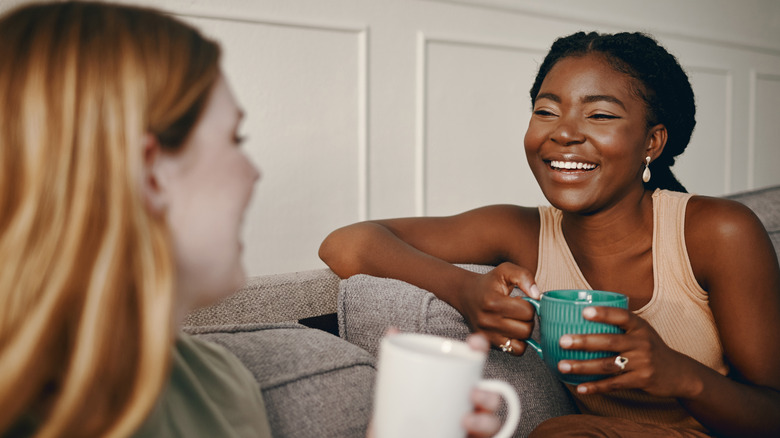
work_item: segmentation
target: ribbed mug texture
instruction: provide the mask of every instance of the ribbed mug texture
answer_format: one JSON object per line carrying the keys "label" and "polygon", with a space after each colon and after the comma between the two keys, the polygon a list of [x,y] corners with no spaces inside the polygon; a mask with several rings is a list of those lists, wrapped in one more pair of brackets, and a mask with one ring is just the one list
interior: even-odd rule
{"label": "ribbed mug texture", "polygon": [[542,297],[540,301],[541,346],[543,351],[543,358],[549,368],[555,372],[562,381],[575,385],[583,382],[596,380],[606,377],[605,375],[589,375],[559,374],[558,369],[558,361],[563,360],[587,360],[615,356],[616,352],[596,352],[577,350],[564,350],[559,345],[559,338],[565,334],[617,334],[625,332],[617,326],[589,321],[582,316],[583,309],[590,306],[602,306],[628,308],[628,298],[624,295],[607,291],[558,290],[546,292]]}

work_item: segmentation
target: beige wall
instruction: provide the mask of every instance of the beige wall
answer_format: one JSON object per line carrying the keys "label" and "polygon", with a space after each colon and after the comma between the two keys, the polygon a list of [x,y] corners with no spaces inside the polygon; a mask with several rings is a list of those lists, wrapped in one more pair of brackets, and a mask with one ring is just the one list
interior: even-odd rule
{"label": "beige wall", "polygon": [[[525,163],[522,141],[530,111],[527,93],[539,62],[554,38],[579,30],[639,30],[651,32],[678,57],[690,75],[698,98],[699,121],[690,147],[678,162],[677,174],[690,191],[713,195],[780,183],[780,149],[776,144],[780,136],[780,2],[769,0],[662,0],[648,1],[511,0],[152,0],[132,3],[155,4],[191,21],[222,42],[225,50],[224,69],[248,115],[243,131],[250,137],[246,147],[264,172],[246,223],[247,263],[251,275],[309,269],[323,266],[315,254],[320,241],[332,229],[361,219],[426,214],[449,214],[488,203],[505,202],[535,205],[544,201]],[[5,0],[0,9],[20,2]]]}

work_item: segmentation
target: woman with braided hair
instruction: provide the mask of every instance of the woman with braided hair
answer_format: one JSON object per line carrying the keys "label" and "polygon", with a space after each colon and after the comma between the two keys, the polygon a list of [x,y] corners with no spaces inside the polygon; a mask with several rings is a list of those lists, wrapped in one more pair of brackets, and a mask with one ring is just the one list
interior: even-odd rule
{"label": "woman with braided hair", "polygon": [[[582,414],[550,419],[533,431],[536,436],[768,436],[780,435],[780,350],[780,269],[775,251],[761,222],[747,207],[732,201],[689,194],[670,171],[676,157],[686,149],[695,125],[695,102],[689,79],[675,58],[649,36],[641,33],[598,34],[578,32],[555,41],[541,66],[530,92],[533,110],[524,142],[528,163],[550,206],[531,208],[509,205],[487,206],[449,217],[404,218],[357,223],[332,232],[321,245],[320,256],[342,279],[358,273],[401,279],[428,290],[460,311],[473,331],[486,333],[492,345],[510,354],[523,355],[533,327],[534,310],[527,301],[509,296],[514,287],[537,299],[542,291],[557,289],[599,289],[619,292],[629,296],[629,310],[591,306],[582,313],[587,320],[620,326],[624,335],[564,335],[559,342],[564,349],[615,352],[618,358],[558,362],[560,373],[609,375],[601,380],[568,386]],[[481,275],[456,267],[456,262],[495,265],[496,269]]]}

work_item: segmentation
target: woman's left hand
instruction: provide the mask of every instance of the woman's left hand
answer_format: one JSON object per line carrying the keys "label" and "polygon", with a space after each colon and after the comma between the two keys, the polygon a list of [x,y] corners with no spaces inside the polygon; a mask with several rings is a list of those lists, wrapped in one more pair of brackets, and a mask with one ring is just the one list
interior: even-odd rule
{"label": "woman's left hand", "polygon": [[[472,391],[471,400],[474,405],[474,411],[466,414],[461,422],[468,433],[468,438],[475,438],[490,437],[497,433],[501,425],[500,421],[496,415],[500,405],[500,397],[497,393],[485,391],[476,388]],[[466,341],[471,349],[487,354],[490,348],[489,342],[484,334],[480,333],[472,333],[467,337]]]}
{"label": "woman's left hand", "polygon": [[609,307],[588,307],[582,312],[586,320],[615,325],[625,330],[625,334],[564,335],[559,341],[562,348],[572,350],[597,351],[613,351],[626,360],[622,370],[614,356],[606,358],[581,361],[564,360],[559,362],[558,369],[565,374],[605,374],[613,376],[599,380],[578,385],[577,390],[579,394],[592,394],[609,392],[622,389],[640,389],[652,395],[663,397],[682,397],[697,390],[689,387],[692,379],[686,379],[685,366],[691,359],[669,348],[653,328],[642,318],[625,309]]}
{"label": "woman's left hand", "polygon": [[[466,414],[462,419],[462,424],[468,435],[468,438],[484,438],[491,437],[499,431],[501,424],[496,412],[498,411],[500,404],[500,396],[496,393],[486,391],[475,388],[471,394],[471,400],[474,405],[474,410]],[[467,337],[466,341],[471,349],[487,354],[490,348],[489,342],[484,334],[478,333],[472,333]],[[395,327],[390,327],[385,331],[385,336],[400,333],[399,329]],[[367,434],[367,438],[372,438],[375,436],[372,425],[370,425]]]}

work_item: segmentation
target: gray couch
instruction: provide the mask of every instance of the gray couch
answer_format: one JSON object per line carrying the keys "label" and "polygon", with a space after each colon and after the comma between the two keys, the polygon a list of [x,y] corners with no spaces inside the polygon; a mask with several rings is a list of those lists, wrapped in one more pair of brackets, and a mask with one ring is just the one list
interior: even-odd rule
{"label": "gray couch", "polygon": [[[463,318],[452,308],[425,291],[400,281],[360,275],[341,281],[328,269],[316,270],[250,278],[242,290],[219,304],[194,312],[185,320],[185,330],[226,347],[239,357],[255,375],[265,397],[272,429],[277,437],[340,437],[363,436],[370,417],[372,388],[376,372],[375,359],[379,341],[387,325],[394,325],[402,330],[433,334],[462,339],[469,333]],[[503,379],[514,385],[521,397],[522,419],[515,436],[526,436],[540,422],[550,417],[577,412],[568,393],[546,368],[534,353],[516,357],[491,350],[485,370],[486,377]],[[765,224],[776,250],[780,254],[780,186],[727,195],[751,207]],[[464,268],[485,272],[492,267],[469,265]]]}

